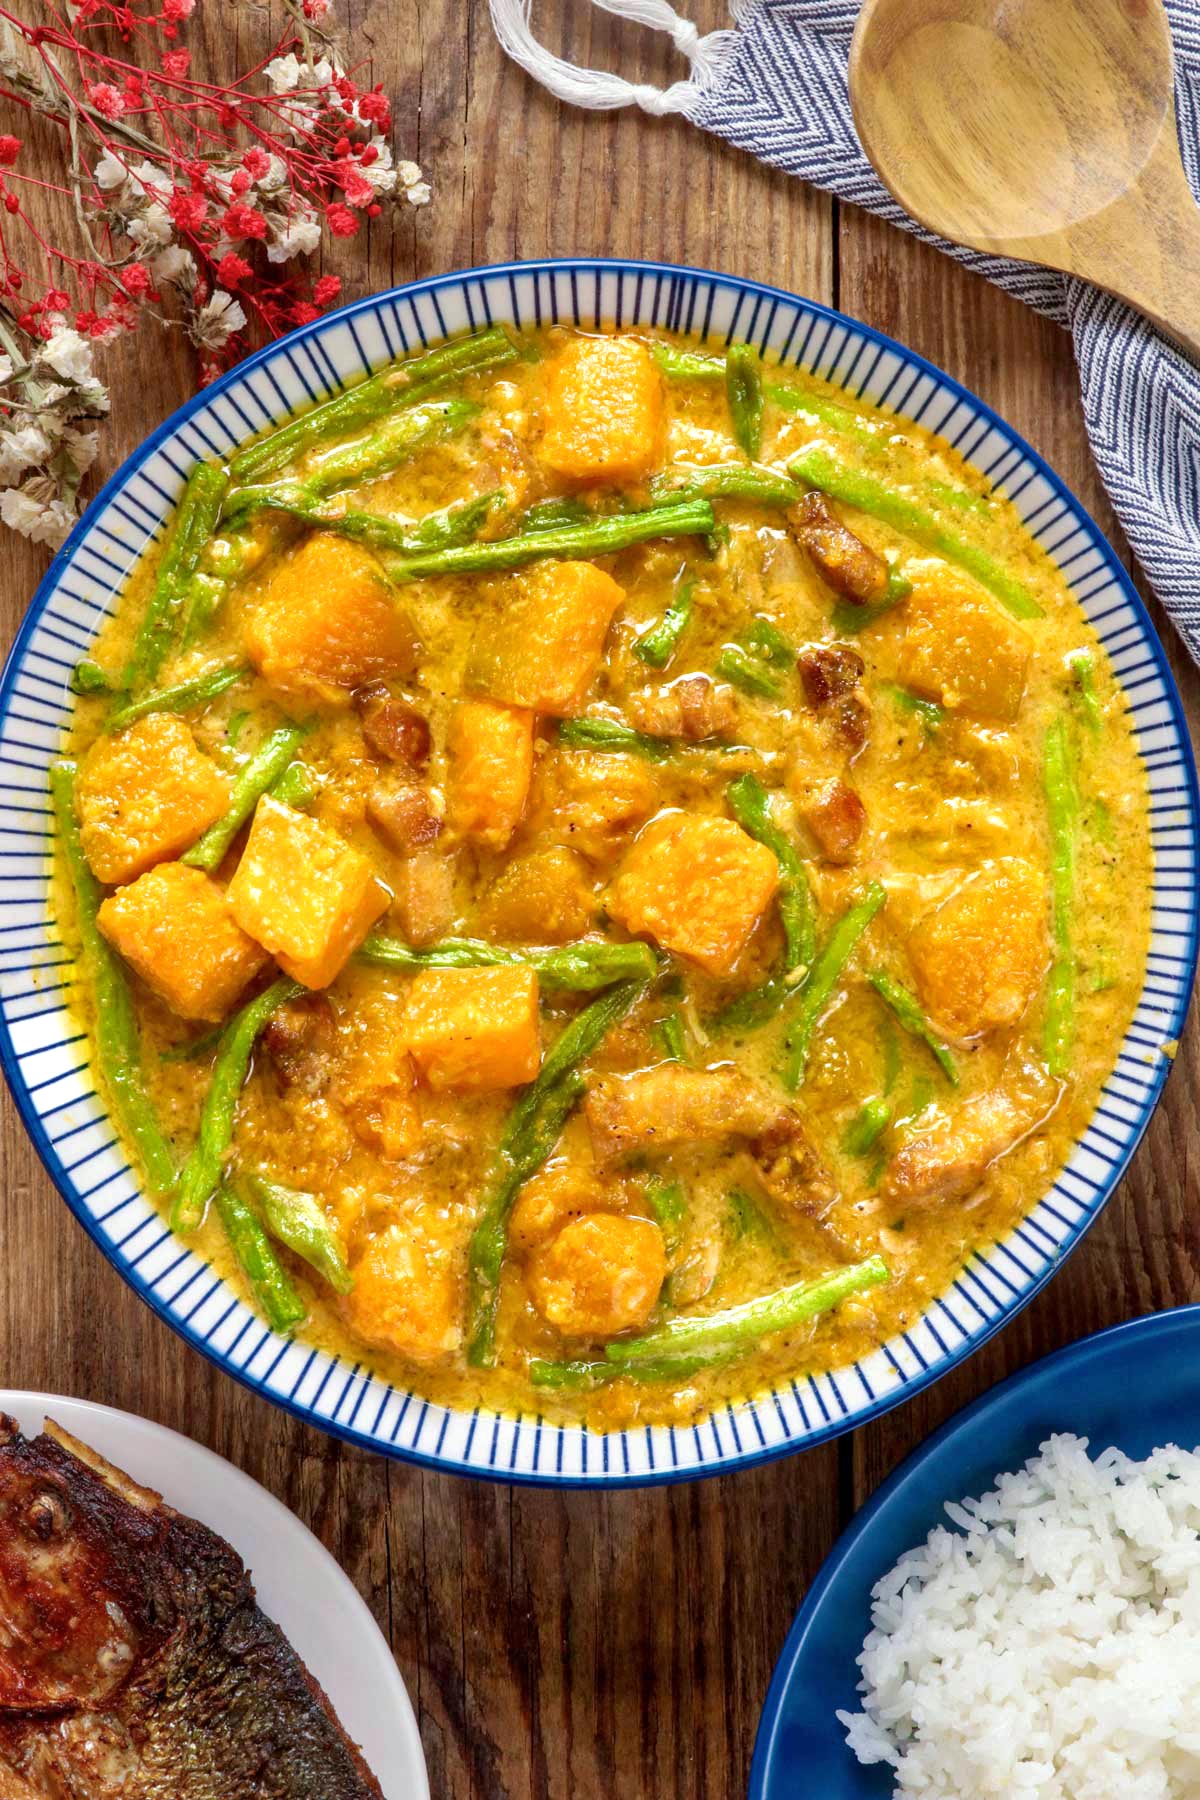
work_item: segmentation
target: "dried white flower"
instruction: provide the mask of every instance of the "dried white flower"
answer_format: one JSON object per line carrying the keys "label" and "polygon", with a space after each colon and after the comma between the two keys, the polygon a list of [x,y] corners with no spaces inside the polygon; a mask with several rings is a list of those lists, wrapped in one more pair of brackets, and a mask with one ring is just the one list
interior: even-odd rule
{"label": "dried white flower", "polygon": [[320,246],[321,238],[321,226],[316,214],[306,209],[297,209],[289,219],[272,221],[272,236],[267,245],[267,260],[278,265],[297,255],[309,255]]}
{"label": "dried white flower", "polygon": [[125,183],[128,172],[127,165],[106,148],[95,166],[93,173],[95,181],[100,188],[107,191],[119,188]]}
{"label": "dried white flower", "polygon": [[274,94],[291,93],[298,87],[303,65],[293,52],[269,61],[263,72]]}
{"label": "dried white flower", "polygon": [[62,325],[55,328],[40,350],[38,357],[39,364],[47,366],[67,381],[81,385],[95,382],[92,344],[71,326]]}
{"label": "dried white flower", "polygon": [[398,179],[403,179],[401,171],[406,168],[413,171],[413,179],[419,178],[421,172],[414,163],[403,164],[400,171],[394,166],[391,147],[385,140],[376,134],[369,139],[369,145],[376,150],[376,156],[369,164],[359,161],[356,166],[357,172],[377,194],[386,195],[394,192]]}
{"label": "dried white flower", "polygon": [[232,335],[246,326],[246,316],[239,302],[225,290],[217,289],[196,315],[191,328],[192,339],[200,348],[212,350],[220,349]]}
{"label": "dried white flower", "polygon": [[65,431],[62,443],[74,467],[77,477],[81,479],[92,467],[99,453],[99,432],[94,430],[84,432],[69,428]]}
{"label": "dried white flower", "polygon": [[171,184],[161,167],[144,160],[131,168],[129,172],[129,182],[135,193],[140,197],[148,196],[157,201],[168,197]]}
{"label": "dried white flower", "polygon": [[53,495],[52,485],[43,481],[23,488],[8,488],[0,493],[0,517],[3,523],[36,543],[45,543],[57,547],[66,539],[76,519],[69,501]]}
{"label": "dried white flower", "polygon": [[53,447],[50,439],[38,424],[28,423],[0,433],[0,484],[8,486],[30,468],[44,464],[51,454]]}
{"label": "dried white flower", "polygon": [[257,179],[256,185],[262,195],[267,196],[274,194],[288,184],[287,168],[282,158],[274,153],[269,153],[269,169]]}
{"label": "dried white flower", "polygon": [[143,251],[152,251],[155,246],[165,246],[171,241],[173,234],[173,225],[167,210],[156,202],[151,202],[143,207],[140,212],[128,219],[125,227],[127,236]]}
{"label": "dried white flower", "polygon": [[169,244],[154,255],[150,263],[151,272],[157,281],[172,283],[189,291],[194,284],[196,269],[195,259],[190,251],[178,244]]}

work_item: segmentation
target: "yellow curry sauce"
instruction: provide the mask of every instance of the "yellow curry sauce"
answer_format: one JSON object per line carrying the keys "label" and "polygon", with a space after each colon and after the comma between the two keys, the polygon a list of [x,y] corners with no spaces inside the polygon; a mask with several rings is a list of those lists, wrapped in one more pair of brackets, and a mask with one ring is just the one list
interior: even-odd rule
{"label": "yellow curry sauce", "polygon": [[[1042,1193],[1092,1110],[1140,991],[1147,940],[1150,861],[1145,783],[1121,696],[1081,609],[1012,511],[940,440],[813,382],[742,359],[737,369],[665,335],[585,336],[556,329],[512,338],[518,354],[435,387],[437,401],[473,401],[387,467],[335,459],[380,431],[359,422],[227,487],[224,519],[175,593],[153,689],[244,667],[216,699],[109,727],[138,688],[81,698],[69,742],[83,847],[102,886],[101,930],[121,955],[141,1032],[144,1089],[180,1162],[192,1151],[218,1055],[217,1028],[284,969],[306,988],[267,1023],[240,1094],[223,1166],[315,1196],[354,1282],[344,1295],[279,1244],[284,1281],[303,1298],[303,1334],[439,1401],[620,1425],[685,1419],[786,1376],[847,1363],[920,1314],[974,1250],[1007,1231]],[[562,1030],[611,989],[539,981],[534,951],[646,944],[644,980],[581,1067],[500,1231],[499,1299],[485,1352],[468,1360],[480,1295],[468,1275],[472,1234],[497,1189],[501,1135]],[[890,1278],[789,1329],[628,1375],[607,1348],[880,1255]],[[436,513],[468,547],[645,513],[707,491],[712,525],[603,554],[537,554],[509,571],[426,572],[418,522]],[[300,784],[266,793],[211,873],[181,863],[263,741],[289,722],[302,728]],[[94,654],[109,676],[125,670],[162,570],[142,566]],[[207,1194],[196,1246],[250,1293]],[[749,445],[765,499],[716,491],[711,471],[750,468]],[[1054,827],[1045,774],[1051,742],[1072,789]],[[363,959],[366,937],[416,952],[416,969]],[[439,947],[465,941],[494,965],[441,968]],[[847,958],[838,963],[838,929],[873,894]],[[398,377],[383,424],[420,398]],[[390,522],[390,542],[363,542],[362,515]],[[880,491],[909,506],[888,524]]]}

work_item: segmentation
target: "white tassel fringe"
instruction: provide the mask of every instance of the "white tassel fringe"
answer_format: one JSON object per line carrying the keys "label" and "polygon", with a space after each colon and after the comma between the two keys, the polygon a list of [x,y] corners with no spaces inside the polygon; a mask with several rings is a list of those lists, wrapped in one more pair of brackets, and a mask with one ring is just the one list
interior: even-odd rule
{"label": "white tassel fringe", "polygon": [[666,0],[591,0],[609,13],[666,33],[690,64],[690,75],[665,89],[633,83],[616,74],[579,68],[549,53],[533,36],[530,21],[531,0],[490,0],[491,14],[497,38],[506,53],[557,98],[585,108],[609,110],[635,103],[649,114],[687,113],[700,96],[716,83],[738,35],[732,30],[719,30],[702,37],[691,22],[680,17]]}

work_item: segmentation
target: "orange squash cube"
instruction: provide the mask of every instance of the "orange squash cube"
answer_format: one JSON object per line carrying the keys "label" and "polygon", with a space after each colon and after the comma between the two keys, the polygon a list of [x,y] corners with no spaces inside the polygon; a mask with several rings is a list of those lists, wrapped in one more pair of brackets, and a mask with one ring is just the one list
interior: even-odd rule
{"label": "orange squash cube", "polygon": [[524,1257],[552,1238],[566,1225],[578,1218],[599,1212],[620,1210],[626,1197],[623,1189],[610,1181],[605,1183],[592,1165],[577,1163],[562,1163],[541,1169],[522,1189],[510,1214],[508,1242],[515,1255]]}
{"label": "orange squash cube", "polygon": [[638,480],[649,473],[659,456],[663,411],[662,381],[647,347],[634,339],[617,337],[578,337],[570,339],[547,366],[544,405],[544,429],[540,449],[541,460],[553,471],[572,483],[583,484]]}
{"label": "orange squash cube", "polygon": [[971,580],[947,570],[917,580],[905,607],[906,629],[900,652],[900,677],[911,688],[938,701],[949,711],[1006,723],[1016,718],[1024,692],[1032,647],[1030,635]]}
{"label": "orange squash cube", "polygon": [[206,874],[176,861],[153,868],[103,902],[98,913],[99,929],[144,981],[182,1018],[215,1022],[224,1018],[250,980],[270,961],[265,951],[241,929],[232,916],[223,886]]}
{"label": "orange squash cube", "polygon": [[391,896],[376,876],[370,862],[329,827],[266,796],[257,805],[246,847],[227,892],[234,916],[241,928],[267,949],[292,978],[313,989],[329,985],[387,907]]}
{"label": "orange squash cube", "polygon": [[278,567],[245,629],[245,646],[251,661],[267,681],[282,691],[331,704],[347,703],[350,691],[366,683],[409,673],[415,664],[418,646],[413,624],[388,584],[377,559],[363,546],[330,533],[313,534]]}
{"label": "orange squash cube", "polygon": [[507,580],[498,617],[486,633],[480,633],[467,671],[471,684],[494,700],[566,718],[580,712],[598,670],[610,622],[624,598],[624,591],[608,574],[587,562],[546,562]]}
{"label": "orange squash cube", "polygon": [[351,1329],[364,1341],[422,1366],[437,1365],[461,1344],[463,1310],[461,1245],[456,1241],[454,1224],[427,1207],[418,1212],[392,1224],[372,1238],[361,1258],[353,1266],[354,1287],[343,1303],[343,1312]]}
{"label": "orange squash cube", "polygon": [[417,1092],[417,1071],[403,1041],[404,997],[385,984],[360,996],[342,1017],[344,1049],[337,1081],[338,1100],[346,1109],[357,1136],[387,1160],[400,1161],[420,1148],[423,1134],[421,1109]]}
{"label": "orange squash cube", "polygon": [[1044,873],[1025,861],[1011,859],[981,868],[958,885],[941,903],[919,921],[908,938],[907,949],[922,1002],[935,1021],[954,1037],[970,1038],[996,1027],[1012,1025],[1020,1019],[1043,980],[1049,960],[1049,899]]}
{"label": "orange squash cube", "polygon": [[192,844],[228,808],[231,782],[197,746],[189,726],[175,714],[150,714],[118,734],[99,738],[83,759],[74,787],[83,849],[91,868],[102,883],[126,884],[158,862],[173,858]]}
{"label": "orange squash cube", "polygon": [[447,737],[450,766],[447,801],[447,821],[453,830],[494,850],[504,849],[524,814],[533,767],[533,716],[530,712],[480,701],[463,701],[456,707]]}
{"label": "orange squash cube", "polygon": [[649,935],[667,949],[690,959],[715,977],[729,974],[779,886],[778,865],[773,853],[728,818],[673,813],[651,822],[630,849],[608,894],[608,911],[632,933]]}
{"label": "orange squash cube", "polygon": [[546,823],[562,834],[570,846],[597,864],[610,861],[632,833],[657,811],[661,800],[661,777],[648,762],[629,754],[560,750],[549,761]]}
{"label": "orange squash cube", "polygon": [[532,1298],[542,1316],[564,1336],[596,1340],[644,1325],[657,1303],[668,1270],[663,1234],[658,1225],[647,1220],[597,1212],[580,1217],[565,1225],[551,1241],[534,1252],[526,1276]]}
{"label": "orange squash cube", "polygon": [[405,1045],[424,1079],[436,1090],[467,1091],[499,1090],[529,1082],[537,1075],[540,1059],[537,975],[525,966],[472,969],[427,969],[417,975],[408,991],[404,1022]]}
{"label": "orange squash cube", "polygon": [[583,935],[595,919],[598,906],[579,859],[567,848],[555,847],[510,860],[484,896],[478,914],[479,922],[489,936],[513,943],[566,943]]}

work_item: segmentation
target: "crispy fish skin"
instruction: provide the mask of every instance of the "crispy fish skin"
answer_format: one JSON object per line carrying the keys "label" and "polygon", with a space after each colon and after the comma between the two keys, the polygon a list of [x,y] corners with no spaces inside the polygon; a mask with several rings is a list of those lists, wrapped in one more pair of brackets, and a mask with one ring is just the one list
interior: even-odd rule
{"label": "crispy fish skin", "polygon": [[208,1528],[180,1514],[54,1426],[34,1440],[24,1439],[14,1421],[0,1414],[0,1800],[241,1800],[383,1800],[379,1785],[335,1718],[327,1699],[279,1629],[257,1607],[251,1580],[235,1551]]}

